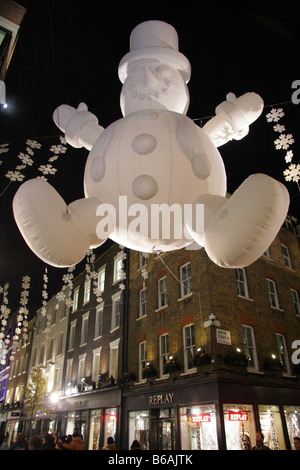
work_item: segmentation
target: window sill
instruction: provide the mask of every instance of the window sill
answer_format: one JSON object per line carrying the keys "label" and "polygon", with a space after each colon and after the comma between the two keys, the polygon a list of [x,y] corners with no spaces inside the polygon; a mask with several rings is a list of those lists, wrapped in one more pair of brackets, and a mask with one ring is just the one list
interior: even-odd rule
{"label": "window sill", "polygon": [[168,374],[165,375],[154,380],[157,382],[158,382],[169,379],[170,375]]}
{"label": "window sill", "polygon": [[177,299],[178,302],[180,302],[189,298],[193,296],[193,292],[190,293],[184,296]]}
{"label": "window sill", "polygon": [[100,335],[98,336],[93,338],[93,341],[97,341],[97,340],[102,338],[102,335]]}
{"label": "window sill", "polygon": [[147,317],[147,313],[146,315],[140,316],[136,318],[136,321],[142,320],[142,319]]}
{"label": "window sill", "polygon": [[147,379],[143,379],[137,382],[136,381],[134,385],[139,385],[147,383]]}
{"label": "window sill", "polygon": [[272,309],[279,312],[284,312],[284,310],[278,307],[275,307],[271,305],[270,308],[271,306],[271,310]]}
{"label": "window sill", "polygon": [[163,306],[158,308],[158,309],[155,310],[155,312],[158,312],[167,308],[168,306],[168,304],[167,304]]}
{"label": "window sill", "polygon": [[239,298],[253,302],[254,300],[252,298],[240,295],[239,293],[238,296]]}
{"label": "window sill", "polygon": [[115,327],[114,329],[110,330],[110,333],[112,333],[119,329],[121,327],[119,326]]}
{"label": "window sill", "polygon": [[184,376],[197,373],[197,368],[192,368],[194,369],[189,369],[189,370],[180,374],[180,376]]}

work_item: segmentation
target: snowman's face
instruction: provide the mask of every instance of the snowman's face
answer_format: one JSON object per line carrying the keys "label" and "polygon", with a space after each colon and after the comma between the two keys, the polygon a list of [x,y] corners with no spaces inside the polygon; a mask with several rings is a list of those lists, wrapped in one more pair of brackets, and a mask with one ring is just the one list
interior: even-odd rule
{"label": "snowman's face", "polygon": [[184,80],[180,72],[176,68],[172,68],[169,64],[156,60],[146,59],[148,60],[140,60],[130,66],[128,71],[128,75],[122,88],[120,100],[121,109],[124,116],[136,111],[147,109],[165,109],[183,114],[187,112],[189,101],[189,92]]}

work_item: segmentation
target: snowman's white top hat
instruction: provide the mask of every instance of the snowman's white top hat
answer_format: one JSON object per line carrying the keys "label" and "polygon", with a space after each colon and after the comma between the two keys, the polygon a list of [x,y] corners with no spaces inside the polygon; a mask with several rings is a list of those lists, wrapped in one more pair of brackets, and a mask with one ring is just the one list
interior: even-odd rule
{"label": "snowman's white top hat", "polygon": [[123,84],[128,74],[128,67],[135,62],[140,60],[155,59],[168,63],[176,67],[181,72],[186,84],[189,80],[191,75],[191,67],[189,61],[183,54],[178,51],[178,35],[174,27],[162,21],[153,20],[144,22],[136,26],[131,33],[130,38],[130,52],[125,55],[120,62],[118,70],[120,80]]}

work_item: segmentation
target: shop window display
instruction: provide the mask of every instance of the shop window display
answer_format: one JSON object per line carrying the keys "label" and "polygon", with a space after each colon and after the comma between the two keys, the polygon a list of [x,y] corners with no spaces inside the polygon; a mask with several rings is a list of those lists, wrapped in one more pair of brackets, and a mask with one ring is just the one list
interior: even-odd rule
{"label": "shop window display", "polygon": [[281,417],[279,409],[279,406],[265,405],[259,405],[259,416],[261,431],[264,435],[264,444],[272,450],[284,450],[286,449],[283,431]]}
{"label": "shop window display", "polygon": [[128,447],[129,449],[131,444],[135,439],[140,443],[141,449],[145,450],[149,450],[149,411],[145,410],[146,411],[134,411],[129,413],[129,438]]}
{"label": "shop window display", "polygon": [[212,403],[211,405],[196,406],[190,407],[180,407],[180,426],[181,448],[183,450],[218,450],[216,415],[215,407]]}
{"label": "shop window display", "polygon": [[256,432],[254,416],[252,405],[223,404],[225,405],[223,407],[227,450],[250,450],[255,444],[255,440]]}
{"label": "shop window display", "polygon": [[104,441],[105,445],[108,437],[113,437],[114,441],[116,440],[117,434],[117,421],[118,417],[116,408],[109,408],[105,409],[104,430]]}
{"label": "shop window display", "polygon": [[300,406],[284,406],[284,411],[288,432],[289,438],[292,450],[294,447],[294,437],[300,437]]}
{"label": "shop window display", "polygon": [[100,409],[96,410],[92,410],[91,413],[90,420],[89,441],[89,450],[98,450],[100,449],[99,444],[100,446],[101,429],[102,415],[102,411],[103,410]]}

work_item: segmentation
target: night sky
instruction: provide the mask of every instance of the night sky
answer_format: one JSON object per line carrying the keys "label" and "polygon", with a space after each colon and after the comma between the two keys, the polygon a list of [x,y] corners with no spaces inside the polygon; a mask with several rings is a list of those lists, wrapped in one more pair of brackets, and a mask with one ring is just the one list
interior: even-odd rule
{"label": "night sky", "polygon": [[[77,107],[80,102],[85,102],[90,110],[99,118],[99,124],[105,127],[122,117],[119,102],[121,83],[118,78],[118,63],[129,50],[129,37],[133,28],[142,21],[157,19],[173,24],[179,35],[179,50],[189,59],[192,69],[191,79],[188,85],[190,93],[190,105],[187,115],[202,127],[214,113],[215,107],[225,99],[228,92],[234,92],[237,96],[253,90],[264,98],[265,108],[263,114],[250,128],[250,133],[242,141],[233,141],[219,148],[227,171],[228,190],[231,194],[250,174],[258,172],[266,173],[285,184],[291,195],[290,214],[300,218],[299,190],[296,183],[284,181],[283,171],[289,166],[284,160],[285,150],[275,150],[274,140],[279,136],[273,129],[274,123],[268,123],[265,116],[274,107],[282,107],[286,115],[279,121],[293,137],[295,142],[290,148],[294,155],[292,163],[299,164],[300,146],[299,107],[291,102],[293,81],[300,80],[299,53],[300,49],[299,2],[280,1],[207,2],[190,0],[183,2],[158,1],[128,1],[18,0],[27,10],[20,32],[20,36],[5,79],[8,108],[0,110],[0,144],[9,143],[9,151],[0,155],[0,246],[0,286],[9,281],[9,305],[12,310],[19,306],[22,277],[27,274],[32,278],[29,302],[30,309],[39,308],[42,300],[42,276],[45,265],[30,250],[17,229],[12,212],[12,199],[21,182],[11,182],[4,175],[21,163],[18,154],[26,151],[26,139],[36,139],[43,147],[34,151],[33,165],[23,170],[26,180],[40,175],[38,168],[49,161],[51,146],[60,144],[59,138],[61,134],[52,119],[53,109],[64,103]],[[88,150],[76,149],[67,145],[67,151],[52,164],[58,171],[47,179],[68,203],[83,196],[83,173]],[[67,271],[49,267],[49,297],[62,287],[62,275]]]}

